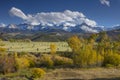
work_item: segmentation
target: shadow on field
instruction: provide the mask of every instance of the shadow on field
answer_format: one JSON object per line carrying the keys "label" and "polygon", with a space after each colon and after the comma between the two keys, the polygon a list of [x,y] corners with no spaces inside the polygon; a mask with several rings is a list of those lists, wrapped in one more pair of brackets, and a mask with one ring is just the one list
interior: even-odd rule
{"label": "shadow on field", "polygon": [[[96,78],[96,79],[90,79],[90,80],[120,80],[120,77],[119,78],[110,78],[110,79],[107,78]],[[62,80],[86,80],[86,79],[62,79]],[[87,79],[88,80],[88,79]]]}

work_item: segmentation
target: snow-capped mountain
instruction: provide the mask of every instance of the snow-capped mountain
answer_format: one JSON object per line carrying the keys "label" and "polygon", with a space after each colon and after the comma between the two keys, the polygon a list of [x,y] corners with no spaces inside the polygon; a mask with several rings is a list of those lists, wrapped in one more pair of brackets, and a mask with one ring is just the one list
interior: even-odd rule
{"label": "snow-capped mountain", "polygon": [[42,12],[32,15],[34,14],[26,14],[21,10],[17,8],[13,7],[12,7],[9,12],[12,15],[22,19],[23,21],[23,23],[21,24],[12,24],[5,26],[7,25],[1,24],[0,25],[1,30],[8,31],[37,31],[35,32],[40,31],[47,32],[58,31],[58,30],[67,32],[76,33],[97,33],[101,31],[106,31],[118,28],[120,27],[118,26],[111,28],[108,29],[108,28],[98,26],[97,22],[91,19],[90,19],[81,12],[75,11],[66,10],[62,12]]}
{"label": "snow-capped mountain", "polygon": [[49,26],[43,25],[45,26],[41,25],[33,25],[25,23],[24,24],[20,24],[16,25],[17,24],[11,24],[3,28],[9,29],[13,29],[14,31],[14,29],[24,31],[24,30],[33,31],[46,31],[44,32],[55,30],[60,30],[68,32],[77,33],[98,33],[98,32],[103,30],[103,28],[99,27],[92,27],[86,24],[87,23],[80,24],[82,25],[72,26],[65,26],[65,24],[59,25],[60,26],[55,25],[53,26]]}
{"label": "snow-capped mountain", "polygon": [[84,23],[82,23],[82,24],[77,26],[73,28],[72,28],[71,32],[75,32],[79,33],[79,32],[92,33],[97,33],[104,30],[104,28],[100,27],[92,27]]}
{"label": "snow-capped mountain", "polygon": [[67,26],[64,24],[58,26],[56,25],[52,26],[44,25],[45,26],[41,25],[32,25],[27,23],[24,23],[20,24],[10,24],[6,26],[5,24],[0,24],[1,31],[2,30],[6,31],[6,32],[11,30],[22,31],[40,31],[47,32],[58,31],[58,30],[67,32],[76,33],[97,33],[101,31],[108,31],[120,29],[120,25],[116,25],[116,26],[110,28],[100,27],[94,27],[89,25],[85,23],[80,24],[82,25],[72,26]]}
{"label": "snow-capped mountain", "polygon": [[11,29],[17,29],[18,28],[17,25],[13,24],[8,24],[10,25],[6,26],[6,28]]}
{"label": "snow-capped mountain", "polygon": [[113,30],[120,29],[120,25],[115,25],[117,26],[113,27]]}
{"label": "snow-capped mountain", "polygon": [[24,24],[17,25],[18,27],[18,29],[24,30],[39,31],[47,31],[45,30],[49,31],[49,30],[51,31],[52,29],[57,30],[61,30],[69,32],[79,32],[77,33],[84,32],[90,33],[92,32],[96,33],[99,32],[97,25],[97,22],[91,19],[90,19],[81,12],[77,11],[66,10],[61,12],[40,12],[36,14],[25,14],[21,9],[14,7],[12,7],[9,12],[10,12],[10,14],[14,16],[22,19]]}
{"label": "snow-capped mountain", "polygon": [[105,31],[117,30],[120,29],[120,25],[116,25],[114,26],[109,28],[105,28]]}

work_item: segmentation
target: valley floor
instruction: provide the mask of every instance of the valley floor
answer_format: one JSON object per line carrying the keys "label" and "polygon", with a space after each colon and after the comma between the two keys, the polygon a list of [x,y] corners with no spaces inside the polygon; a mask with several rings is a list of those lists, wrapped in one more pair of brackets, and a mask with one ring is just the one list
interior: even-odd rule
{"label": "valley floor", "polygon": [[91,69],[57,69],[49,71],[44,78],[40,79],[43,80],[120,80],[120,69],[110,68],[106,69],[108,68],[93,68]]}

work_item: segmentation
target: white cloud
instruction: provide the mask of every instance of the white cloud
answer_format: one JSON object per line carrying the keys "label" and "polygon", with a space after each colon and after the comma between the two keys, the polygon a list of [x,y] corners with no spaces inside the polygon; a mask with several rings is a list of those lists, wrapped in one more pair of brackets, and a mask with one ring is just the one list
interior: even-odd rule
{"label": "white cloud", "polygon": [[25,19],[28,17],[19,9],[14,7],[12,7],[10,11],[10,15],[11,14],[20,18]]}
{"label": "white cloud", "polygon": [[80,28],[83,30],[87,32],[91,32],[98,33],[98,31],[90,28],[84,25]]}
{"label": "white cloud", "polygon": [[94,21],[87,18],[83,13],[76,11],[65,10],[64,12],[49,12],[45,13],[45,12],[38,13],[34,15],[31,14],[25,15],[21,10],[14,7],[10,10],[10,12],[11,14],[18,17],[22,19],[27,23],[31,24],[32,25],[40,25],[40,24],[44,26],[55,26],[53,25],[57,26],[62,25],[66,27],[66,26],[69,27],[69,26],[71,27],[75,27],[77,25],[81,25],[79,24],[85,23],[90,26],[92,27],[96,27],[97,23]]}
{"label": "white cloud", "polygon": [[64,27],[71,26],[71,27],[75,27],[77,25],[73,23],[67,23],[67,22],[63,24]]}
{"label": "white cloud", "polygon": [[105,5],[110,6],[110,1],[108,0],[100,0],[101,4]]}
{"label": "white cloud", "polygon": [[96,26],[96,22],[92,20],[86,19],[83,21],[88,24],[86,25],[92,26],[92,27]]}
{"label": "white cloud", "polygon": [[0,27],[5,27],[7,26],[3,23],[0,23]]}

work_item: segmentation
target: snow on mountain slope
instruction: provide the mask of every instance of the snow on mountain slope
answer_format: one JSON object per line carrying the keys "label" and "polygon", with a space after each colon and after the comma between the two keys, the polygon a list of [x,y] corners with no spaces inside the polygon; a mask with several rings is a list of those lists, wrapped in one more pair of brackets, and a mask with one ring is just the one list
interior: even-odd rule
{"label": "snow on mountain slope", "polygon": [[100,27],[92,27],[86,24],[87,23],[80,24],[82,25],[72,26],[68,26],[64,25],[67,23],[57,26],[49,26],[37,25],[33,25],[25,23],[24,24],[20,24],[16,25],[17,24],[11,24],[5,27],[5,28],[10,29],[26,30],[33,31],[46,31],[59,30],[68,31],[66,32],[80,33],[84,32],[87,33],[99,33],[97,32],[104,30]]}

